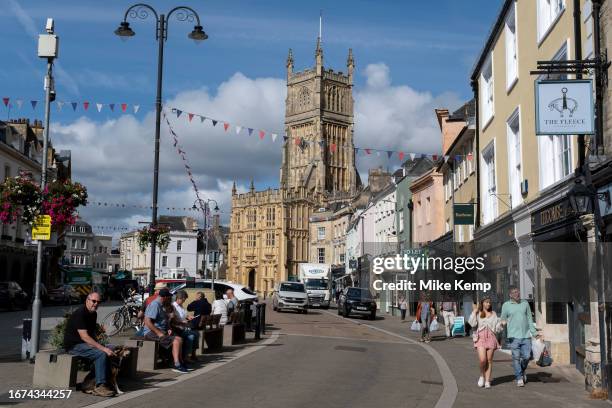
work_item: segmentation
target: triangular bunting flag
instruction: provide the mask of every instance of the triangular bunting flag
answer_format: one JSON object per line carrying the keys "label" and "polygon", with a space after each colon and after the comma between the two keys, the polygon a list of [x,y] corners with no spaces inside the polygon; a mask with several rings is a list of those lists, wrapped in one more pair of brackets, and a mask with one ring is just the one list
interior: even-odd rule
{"label": "triangular bunting flag", "polygon": [[251,136],[254,130],[253,128],[248,128],[248,132],[249,136]]}
{"label": "triangular bunting flag", "polygon": [[191,122],[193,118],[194,114],[192,113],[188,113],[188,121]]}
{"label": "triangular bunting flag", "polygon": [[101,110],[103,106],[103,104],[97,103],[96,102],[97,111],[100,112],[101,112]]}
{"label": "triangular bunting flag", "polygon": [[284,135],[283,137],[283,141],[286,142],[288,140],[288,136]]}
{"label": "triangular bunting flag", "polygon": [[387,155],[389,159],[390,159],[393,153],[393,151],[387,151]]}
{"label": "triangular bunting flag", "polygon": [[217,120],[211,119],[213,126],[213,127],[217,125],[216,124],[219,122]]}
{"label": "triangular bunting flag", "polygon": [[260,140],[263,140],[265,136],[265,132],[262,130],[259,131],[259,136]]}
{"label": "triangular bunting flag", "polygon": [[449,155],[445,155],[444,157],[443,155],[443,159],[445,163],[449,161],[448,160],[450,159],[450,156]]}
{"label": "triangular bunting flag", "polygon": [[473,157],[472,153],[468,153],[467,157],[469,161],[470,159],[470,162],[473,158]]}
{"label": "triangular bunting flag", "polygon": [[59,111],[61,111],[63,107],[64,103],[65,102],[59,101],[57,101],[57,106]]}
{"label": "triangular bunting flag", "polygon": [[370,155],[371,153],[371,149],[366,148],[365,151],[367,155]]}
{"label": "triangular bunting flag", "polygon": [[296,146],[300,146],[301,144],[301,138],[297,137],[295,137],[294,142]]}
{"label": "triangular bunting flag", "polygon": [[411,161],[414,161],[416,156],[416,155],[415,153],[411,153],[409,154]]}
{"label": "triangular bunting flag", "polygon": [[73,111],[77,111],[76,110],[78,103],[76,102],[71,102],[71,106],[73,107]]}
{"label": "triangular bunting flag", "polygon": [[330,150],[332,153],[336,151],[336,149],[337,145],[335,143],[331,143],[333,144],[330,144]]}
{"label": "triangular bunting flag", "polygon": [[175,110],[175,111],[177,118],[181,116],[180,115],[182,114],[182,111],[178,109]]}
{"label": "triangular bunting flag", "polygon": [[242,128],[242,126],[237,126],[235,127],[236,129],[236,134],[239,134],[241,132]]}
{"label": "triangular bunting flag", "polygon": [[126,112],[127,106],[127,104],[125,103],[121,103],[121,108],[122,112]]}
{"label": "triangular bunting flag", "polygon": [[31,100],[32,109],[35,109],[38,102],[39,101],[33,100]]}
{"label": "triangular bunting flag", "polygon": [[229,129],[230,125],[229,123],[225,122],[224,121],[223,126],[225,131],[227,131]]}
{"label": "triangular bunting flag", "polygon": [[115,103],[114,105],[114,103],[110,103],[109,106],[110,110],[114,112]]}
{"label": "triangular bunting flag", "polygon": [[455,159],[457,162],[461,162],[462,161],[462,157],[461,155],[457,155],[456,154]]}
{"label": "triangular bunting flag", "polygon": [[133,110],[135,114],[138,113],[140,106],[141,105],[133,105]]}
{"label": "triangular bunting flag", "polygon": [[376,151],[376,154],[379,158],[380,156],[380,151]]}
{"label": "triangular bunting flag", "polygon": [[404,152],[400,152],[402,151],[398,152],[398,156],[400,161],[403,161],[404,159],[404,154],[405,156]]}
{"label": "triangular bunting flag", "polygon": [[276,133],[272,133],[271,136],[273,142],[275,142],[276,139],[278,135]]}
{"label": "triangular bunting flag", "polygon": [[432,155],[432,159],[434,162],[438,160],[438,155]]}
{"label": "triangular bunting flag", "polygon": [[19,109],[21,109],[23,102],[23,100],[19,99],[17,100],[16,101],[18,108]]}
{"label": "triangular bunting flag", "polygon": [[89,102],[85,101],[84,103],[83,101],[83,106],[85,111],[87,111],[89,106]]}
{"label": "triangular bunting flag", "polygon": [[355,155],[357,156],[359,152],[359,148],[355,148],[354,151],[355,149]]}
{"label": "triangular bunting flag", "polygon": [[6,97],[3,97],[2,99],[5,106],[9,106],[8,105],[10,98]]}
{"label": "triangular bunting flag", "polygon": [[206,119],[206,117],[202,116],[200,116],[201,123],[203,123]]}

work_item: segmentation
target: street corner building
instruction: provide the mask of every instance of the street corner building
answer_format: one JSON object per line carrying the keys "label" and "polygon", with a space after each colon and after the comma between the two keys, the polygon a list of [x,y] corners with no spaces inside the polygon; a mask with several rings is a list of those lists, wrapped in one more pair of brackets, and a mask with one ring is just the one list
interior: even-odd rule
{"label": "street corner building", "polygon": [[228,264],[228,279],[248,286],[266,297],[277,282],[298,276],[298,263],[309,262],[310,216],[319,209],[350,202],[358,193],[361,187],[361,181],[355,167],[355,154],[353,140],[353,73],[355,65],[351,49],[348,55],[346,73],[324,68],[322,47],[319,38],[315,53],[315,67],[299,72],[293,72],[294,62],[291,49],[287,59],[287,91],[284,138],[280,176],[280,188],[256,192],[252,181],[249,192],[238,193],[234,184],[232,192],[232,204]]}

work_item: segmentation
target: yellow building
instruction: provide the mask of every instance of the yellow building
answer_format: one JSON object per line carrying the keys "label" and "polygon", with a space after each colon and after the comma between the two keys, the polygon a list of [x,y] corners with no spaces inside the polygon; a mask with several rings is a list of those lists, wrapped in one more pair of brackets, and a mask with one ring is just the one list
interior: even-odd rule
{"label": "yellow building", "polygon": [[[487,279],[493,283],[497,307],[508,298],[508,286],[515,285],[520,288],[522,296],[530,302],[536,317],[536,325],[550,344],[553,359],[560,364],[573,364],[587,376],[587,382],[591,381],[599,361],[599,339],[596,306],[589,283],[588,271],[569,270],[569,265],[559,261],[559,251],[555,256],[541,249],[551,242],[575,243],[586,240],[590,226],[582,224],[579,218],[571,216],[567,193],[573,184],[573,174],[578,161],[576,136],[536,136],[534,81],[541,78],[531,74],[537,67],[537,61],[576,59],[575,18],[581,31],[582,58],[593,58],[591,0],[580,0],[580,10],[574,10],[574,2],[567,0],[506,0],[473,70],[471,78],[477,105],[477,135],[478,209],[475,236],[481,255],[487,256]],[[571,293],[562,299],[553,299],[550,292],[566,283],[568,277],[574,279]],[[557,217],[545,216],[552,213],[565,215]],[[563,79],[551,74],[547,79]]]}
{"label": "yellow building", "polygon": [[252,184],[249,192],[239,194],[234,187],[232,194],[232,209],[229,240],[228,279],[248,286],[264,296],[268,295],[278,281],[298,276],[298,263],[309,262],[311,257],[309,253],[310,233],[309,220],[313,212],[330,204],[348,202],[356,193],[361,183],[355,168],[355,157],[353,141],[353,101],[352,94],[354,63],[352,53],[349,49],[346,74],[323,68],[323,51],[318,40],[315,55],[315,67],[299,72],[293,72],[293,56],[290,49],[287,61],[287,91],[284,140],[280,179],[280,188],[256,192]]}

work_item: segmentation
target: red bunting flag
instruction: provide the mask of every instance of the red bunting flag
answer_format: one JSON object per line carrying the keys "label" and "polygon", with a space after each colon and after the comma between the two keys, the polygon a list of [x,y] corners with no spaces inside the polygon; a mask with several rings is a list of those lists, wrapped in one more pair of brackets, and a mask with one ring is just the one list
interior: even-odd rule
{"label": "red bunting flag", "polygon": [[473,158],[473,157],[472,153],[468,153],[467,157],[469,161],[470,159],[470,162]]}
{"label": "red bunting flag", "polygon": [[437,161],[438,159],[438,155],[432,155],[432,159],[433,161]]}
{"label": "red bunting flag", "polygon": [[121,103],[121,110],[124,112],[126,112],[127,106],[127,104],[125,103]]}
{"label": "red bunting flag", "polygon": [[2,99],[5,106],[9,106],[8,105],[10,99],[7,97],[3,97]]}
{"label": "red bunting flag", "polygon": [[260,130],[259,133],[259,137],[262,141],[263,140],[265,136],[265,132],[262,130]]}
{"label": "red bunting flag", "polygon": [[295,140],[295,145],[298,146],[302,145],[301,144],[301,139],[299,137],[295,137],[294,142]]}
{"label": "red bunting flag", "polygon": [[371,149],[365,148],[367,149],[364,149],[367,155],[370,155],[371,153]]}
{"label": "red bunting flag", "polygon": [[404,152],[400,152],[402,151],[398,152],[399,160],[402,161],[403,161],[404,157]]}
{"label": "red bunting flag", "polygon": [[332,153],[336,151],[336,144],[332,143],[331,145],[330,143],[330,150]]}
{"label": "red bunting flag", "polygon": [[189,122],[191,122],[194,116],[194,114],[192,113],[188,113],[188,118]]}
{"label": "red bunting flag", "polygon": [[227,131],[230,125],[229,123],[225,122],[224,121],[223,127],[224,125],[224,130]]}
{"label": "red bunting flag", "polygon": [[85,111],[87,111],[89,106],[89,102],[85,101],[84,103],[83,101],[83,106]]}

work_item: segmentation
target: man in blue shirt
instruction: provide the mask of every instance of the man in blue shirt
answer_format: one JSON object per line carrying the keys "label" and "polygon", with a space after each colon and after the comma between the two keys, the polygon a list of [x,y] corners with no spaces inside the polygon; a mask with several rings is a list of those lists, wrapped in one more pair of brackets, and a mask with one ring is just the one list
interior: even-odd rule
{"label": "man in blue shirt", "polygon": [[505,302],[502,307],[501,317],[503,325],[507,326],[507,338],[512,354],[512,362],[518,387],[523,387],[526,382],[526,376],[525,372],[531,357],[531,337],[539,338],[533,320],[530,307],[527,301],[521,300],[519,288],[510,285],[509,290],[510,300]]}
{"label": "man in blue shirt", "polygon": [[182,362],[181,354],[182,344],[182,338],[179,336],[174,336],[171,328],[169,324],[169,313],[173,312],[171,301],[172,297],[168,289],[161,289],[156,299],[148,305],[145,311],[144,324],[144,337],[149,340],[158,341],[160,345],[166,349],[172,348],[172,353],[174,361],[174,366],[173,371],[180,373],[186,373],[189,371]]}

